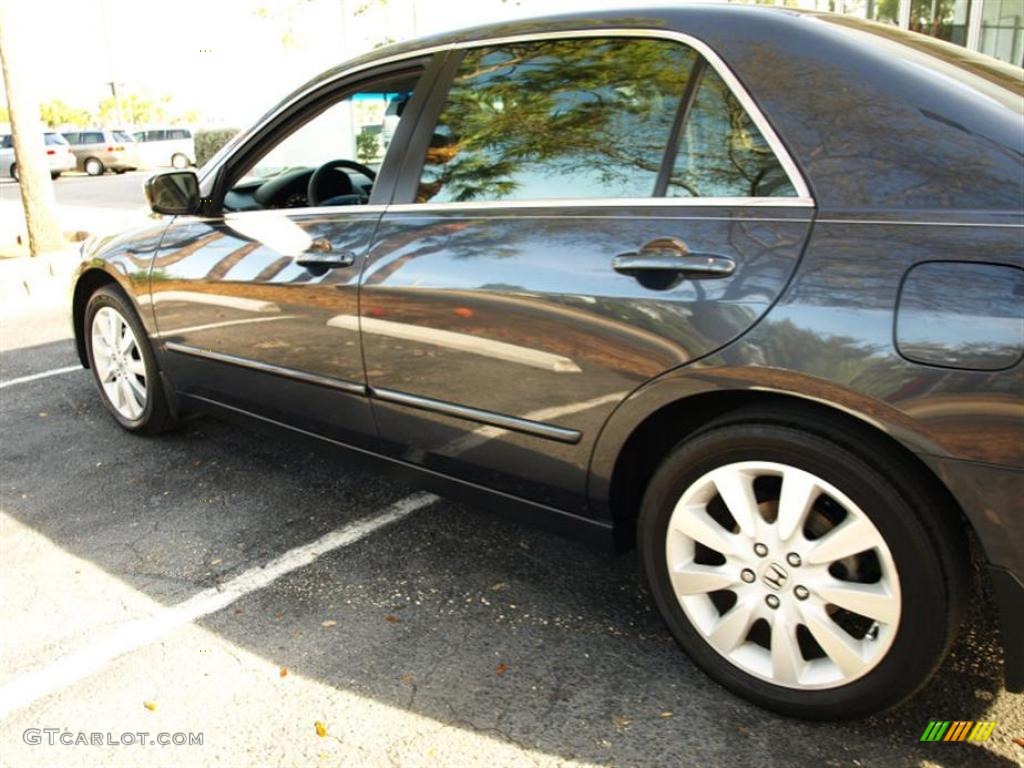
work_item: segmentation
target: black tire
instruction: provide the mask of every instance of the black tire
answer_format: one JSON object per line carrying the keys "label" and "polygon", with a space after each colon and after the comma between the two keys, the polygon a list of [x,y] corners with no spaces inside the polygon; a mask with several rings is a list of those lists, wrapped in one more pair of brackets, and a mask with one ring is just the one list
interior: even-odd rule
{"label": "black tire", "polygon": [[51,180],[55,180],[59,178],[61,176],[61,172],[51,172],[50,174]]}
{"label": "black tire", "polygon": [[[142,323],[130,302],[121,290],[115,286],[106,285],[94,292],[87,303],[82,327],[88,360],[104,405],[119,425],[127,431],[143,435],[153,435],[172,429],[177,423],[168,402],[153,349]],[[94,317],[105,306],[115,310],[130,326],[145,369],[146,401],[141,413],[137,418],[131,419],[120,413],[102,386],[93,347],[92,330]]]}
{"label": "black tire", "polygon": [[[736,694],[784,715],[813,720],[835,720],[862,717],[899,705],[926,684],[946,655],[959,627],[969,578],[965,550],[957,545],[957,525],[931,489],[907,467],[900,467],[899,458],[817,434],[812,422],[793,427],[794,422],[751,413],[737,423],[736,417],[711,425],[673,450],[655,473],[646,491],[638,523],[638,547],[655,603],[680,647],[711,677]],[[669,518],[683,492],[712,469],[739,461],[765,461],[795,466],[828,482],[856,503],[883,537],[898,572],[902,598],[900,618],[890,648],[869,672],[845,684],[828,689],[794,688],[776,684],[748,672],[719,653],[690,621],[670,583],[665,549]]]}
{"label": "black tire", "polygon": [[21,182],[20,181],[16,162],[11,164],[10,171],[11,178],[17,182]]}
{"label": "black tire", "polygon": [[106,169],[102,161],[94,157],[88,157],[83,164],[83,168],[89,176],[98,176],[103,175]]}
{"label": "black tire", "polygon": [[175,153],[171,158],[171,163],[172,167],[179,170],[188,168],[190,164],[187,156],[181,153]]}

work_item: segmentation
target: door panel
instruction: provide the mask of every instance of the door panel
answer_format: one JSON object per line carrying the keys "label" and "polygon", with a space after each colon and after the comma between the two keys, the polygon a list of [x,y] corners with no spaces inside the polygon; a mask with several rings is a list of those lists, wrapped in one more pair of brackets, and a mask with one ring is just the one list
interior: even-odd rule
{"label": "door panel", "polygon": [[[592,445],[604,420],[631,390],[668,369],[694,361],[736,338],[755,323],[781,292],[797,264],[809,227],[810,209],[787,207],[701,207],[667,205],[626,208],[524,208],[514,212],[398,210],[385,215],[370,252],[361,290],[364,355],[385,450],[398,457],[562,509],[580,512],[584,502],[586,469]],[[667,287],[646,287],[639,279],[613,270],[612,259],[660,238],[672,238],[693,253],[719,255],[735,262],[733,274],[709,279],[682,279]],[[450,404],[483,413],[454,415]],[[524,419],[526,424],[505,424],[501,417]],[[566,433],[541,434],[545,425]]]}
{"label": "door panel", "polygon": [[[167,350],[166,366],[178,389],[284,420],[361,446],[372,443],[375,433],[365,391],[360,342],[357,329],[330,324],[333,317],[357,313],[357,281],[364,254],[380,215],[354,206],[329,213],[288,214],[284,210],[231,214],[222,219],[183,224],[169,229],[152,269],[153,309],[160,339]],[[356,257],[352,265],[320,273],[295,262],[317,240],[329,242],[334,252],[349,252]]]}

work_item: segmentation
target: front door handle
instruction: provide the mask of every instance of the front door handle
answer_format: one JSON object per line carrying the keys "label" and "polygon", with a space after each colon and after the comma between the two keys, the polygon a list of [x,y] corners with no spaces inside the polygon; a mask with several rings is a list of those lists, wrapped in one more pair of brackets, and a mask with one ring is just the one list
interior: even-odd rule
{"label": "front door handle", "polygon": [[690,252],[685,243],[675,238],[660,238],[649,242],[637,252],[624,253],[613,257],[612,268],[619,273],[636,277],[650,272],[671,273],[693,279],[705,279],[727,277],[735,271],[735,262],[729,257],[716,254]]}
{"label": "front door handle", "polygon": [[353,265],[356,260],[355,254],[348,250],[334,251],[329,241],[324,238],[318,238],[313,241],[304,253],[297,257],[295,261],[300,266],[308,268],[328,269],[348,267]]}

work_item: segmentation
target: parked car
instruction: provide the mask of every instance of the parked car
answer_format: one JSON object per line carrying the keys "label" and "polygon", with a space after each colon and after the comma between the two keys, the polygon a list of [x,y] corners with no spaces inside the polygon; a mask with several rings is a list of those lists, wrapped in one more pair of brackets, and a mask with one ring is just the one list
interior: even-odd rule
{"label": "parked car", "polygon": [[140,164],[133,137],[128,132],[120,130],[94,129],[90,130],[63,132],[63,137],[67,140],[76,159],[77,168],[84,171],[91,176],[101,175],[108,170],[121,173],[137,168]]}
{"label": "parked car", "polygon": [[[156,175],[146,184],[151,207],[167,218],[89,247],[79,268],[72,309],[78,349],[115,421],[130,432],[155,435],[192,410],[240,418],[379,460],[436,488],[610,549],[638,548],[655,604],[681,647],[714,679],[743,697],[784,714],[823,720],[867,715],[901,703],[929,681],[956,636],[973,585],[968,552],[976,540],[1002,625],[1007,688],[1024,690],[1024,314],[1022,69],[911,33],[842,17],[768,8],[689,5],[643,12],[604,12],[482,28],[366,54],[304,85],[199,170]],[[355,161],[349,105],[368,91],[409,96],[378,173]]]}
{"label": "parked car", "polygon": [[155,167],[168,165],[181,169],[195,164],[195,147],[193,134],[189,128],[156,128],[138,131],[133,134],[142,162],[148,166]]}
{"label": "parked car", "polygon": [[[44,149],[52,180],[57,178],[65,171],[75,169],[75,158],[66,141],[60,134],[47,131],[44,135]],[[0,176],[6,176],[18,180],[18,168],[13,146],[12,136],[5,135],[0,138]]]}

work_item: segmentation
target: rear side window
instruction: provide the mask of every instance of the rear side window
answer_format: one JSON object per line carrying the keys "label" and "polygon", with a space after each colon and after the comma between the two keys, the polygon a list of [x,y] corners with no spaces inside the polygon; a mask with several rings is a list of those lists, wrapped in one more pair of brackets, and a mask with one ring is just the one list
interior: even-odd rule
{"label": "rear side window", "polygon": [[171,140],[182,140],[190,138],[190,135],[188,131],[180,129],[174,129],[166,132],[167,134],[167,138]]}
{"label": "rear side window", "polygon": [[100,132],[83,132],[81,135],[80,143],[85,144],[99,144],[104,142],[103,134]]}
{"label": "rear side window", "polygon": [[63,137],[72,145],[80,143],[79,136],[81,135],[78,133],[70,132],[62,133]]}
{"label": "rear side window", "polygon": [[416,202],[498,201],[602,198],[796,196],[787,175],[753,121],[716,72],[690,47],[673,41],[638,38],[589,38],[513,43],[467,50],[451,86],[427,150],[416,194]]}
{"label": "rear side window", "polygon": [[584,198],[647,197],[653,193],[676,113],[696,57],[692,50],[670,41],[621,38],[608,40],[576,39],[510,44],[469,50],[452,85],[428,151],[418,194],[420,201],[513,200]]}
{"label": "rear side window", "polygon": [[704,67],[680,140],[667,189],[668,196],[706,197],[795,196],[795,192],[784,170],[753,121],[719,75],[709,67]]}

